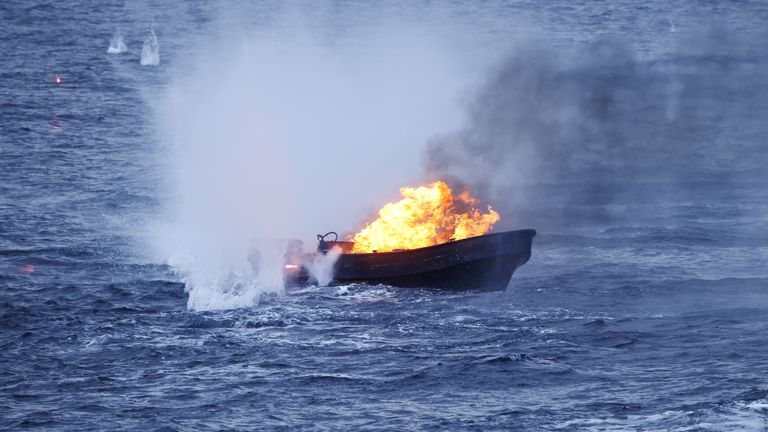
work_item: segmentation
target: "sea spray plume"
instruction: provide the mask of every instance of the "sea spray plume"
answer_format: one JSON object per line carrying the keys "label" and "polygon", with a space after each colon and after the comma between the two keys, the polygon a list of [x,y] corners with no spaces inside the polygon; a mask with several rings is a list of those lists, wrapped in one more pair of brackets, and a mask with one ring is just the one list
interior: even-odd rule
{"label": "sea spray plume", "polygon": [[249,242],[225,242],[221,236],[202,245],[207,248],[221,245],[216,251],[195,251],[188,247],[186,255],[178,253],[170,256],[167,262],[185,282],[185,290],[188,294],[188,309],[193,310],[214,310],[246,307],[258,304],[264,295],[271,294],[282,295],[284,291],[282,268],[284,261],[285,241],[269,240]]}
{"label": "sea spray plume", "polygon": [[[236,64],[225,67],[231,67],[229,80],[217,81],[205,70],[178,83],[168,94],[163,119],[172,148],[170,153],[173,195],[167,205],[168,221],[159,227],[160,235],[154,244],[184,280],[189,293],[188,308],[198,310],[221,309],[254,306],[264,293],[283,294],[282,271],[285,244],[275,239],[288,231],[294,210],[289,199],[293,191],[285,184],[275,179],[285,179],[286,164],[248,117],[254,114],[247,107],[250,94],[237,87],[245,82],[238,74],[245,71]],[[212,86],[203,85],[214,81]]]}
{"label": "sea spray plume", "polygon": [[140,63],[142,65],[158,66],[160,62],[159,43],[154,30],[150,29],[148,34],[144,41],[141,52]]}
{"label": "sea spray plume", "polygon": [[312,262],[307,267],[308,270],[312,278],[316,281],[319,286],[327,286],[333,279],[334,266],[342,252],[341,248],[337,246],[330,249],[327,253],[315,255]]}

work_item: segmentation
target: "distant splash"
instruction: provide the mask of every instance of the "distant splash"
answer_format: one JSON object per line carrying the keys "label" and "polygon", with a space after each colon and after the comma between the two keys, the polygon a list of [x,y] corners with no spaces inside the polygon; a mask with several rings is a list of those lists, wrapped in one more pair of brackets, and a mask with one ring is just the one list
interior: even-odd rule
{"label": "distant splash", "polygon": [[143,66],[157,66],[160,64],[159,43],[156,35],[154,31],[150,29],[148,35],[145,39],[142,47],[140,63]]}
{"label": "distant splash", "polygon": [[127,51],[128,50],[127,46],[124,41],[124,37],[118,28],[113,35],[106,53],[113,54],[119,54]]}

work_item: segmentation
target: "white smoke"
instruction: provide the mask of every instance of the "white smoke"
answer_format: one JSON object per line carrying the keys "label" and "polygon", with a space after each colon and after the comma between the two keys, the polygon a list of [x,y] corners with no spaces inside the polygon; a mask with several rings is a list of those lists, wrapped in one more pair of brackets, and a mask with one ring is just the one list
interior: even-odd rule
{"label": "white smoke", "polygon": [[[183,276],[189,293],[188,307],[197,310],[244,307],[256,304],[264,293],[282,294],[283,239],[307,239],[327,230],[352,230],[388,196],[421,175],[421,146],[433,133],[455,127],[460,115],[458,93],[468,80],[440,38],[402,28],[371,30],[330,41],[315,37],[299,29],[287,36],[268,29],[246,35],[225,33],[196,48],[183,65],[174,65],[174,79],[155,111],[167,150],[169,194],[164,215],[152,242],[159,254]],[[330,283],[332,262],[317,263],[315,278],[322,284]],[[314,249],[313,242],[307,242],[304,250]]]}

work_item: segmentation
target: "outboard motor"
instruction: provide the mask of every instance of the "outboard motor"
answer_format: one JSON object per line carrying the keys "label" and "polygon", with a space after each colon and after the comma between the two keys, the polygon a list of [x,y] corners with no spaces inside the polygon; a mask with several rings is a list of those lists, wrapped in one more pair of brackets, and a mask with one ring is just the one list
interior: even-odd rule
{"label": "outboard motor", "polygon": [[[317,235],[318,241],[318,247],[317,249],[319,253],[326,254],[333,247],[328,244],[338,241],[338,234],[335,232],[329,232],[324,235],[319,234]],[[334,235],[334,240],[330,242],[326,241],[325,238],[331,235]]]}
{"label": "outboard motor", "polygon": [[[317,249],[319,253],[326,254],[335,247],[341,248],[342,253],[352,253],[354,242],[342,241],[338,241],[338,234],[335,232],[329,232],[324,235],[319,234],[317,235],[318,241],[318,247]],[[327,237],[333,235],[333,240],[326,240]]]}

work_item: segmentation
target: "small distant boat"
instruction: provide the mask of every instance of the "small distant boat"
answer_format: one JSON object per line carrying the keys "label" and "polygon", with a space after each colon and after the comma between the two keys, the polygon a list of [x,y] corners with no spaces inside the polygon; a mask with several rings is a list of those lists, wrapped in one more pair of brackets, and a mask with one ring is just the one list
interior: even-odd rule
{"label": "small distant boat", "polygon": [[[502,290],[506,288],[515,270],[527,262],[531,255],[532,241],[537,231],[530,229],[483,235],[421,248],[388,252],[351,253],[354,243],[338,241],[337,234],[334,240],[328,241],[325,237],[336,234],[332,232],[324,236],[318,235],[319,244],[317,254],[328,254],[335,246],[342,251],[333,265],[331,285],[339,285],[355,283],[378,284],[410,288],[437,288],[455,290]],[[316,254],[306,254],[302,256],[286,254],[285,281],[288,286],[303,286],[311,284],[313,280],[307,265]]]}

